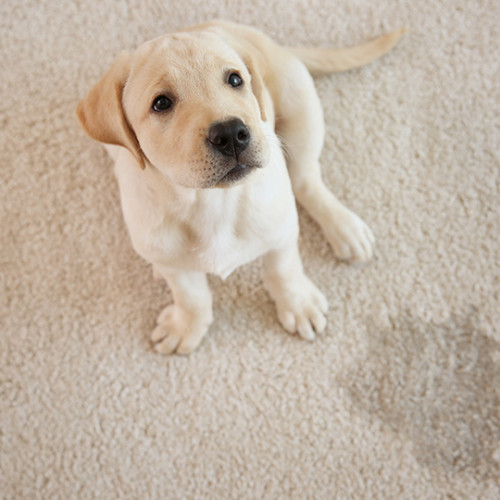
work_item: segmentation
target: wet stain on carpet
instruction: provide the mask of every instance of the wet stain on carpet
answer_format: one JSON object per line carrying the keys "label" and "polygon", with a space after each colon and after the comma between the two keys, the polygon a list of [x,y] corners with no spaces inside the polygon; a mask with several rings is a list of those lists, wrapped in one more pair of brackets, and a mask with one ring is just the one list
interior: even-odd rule
{"label": "wet stain on carpet", "polygon": [[451,317],[446,323],[434,324],[407,317],[391,321],[393,327],[379,330],[374,326],[367,328],[366,349],[361,360],[355,364],[354,372],[343,374],[341,382],[357,407],[378,417],[395,432],[412,441],[415,456],[421,465],[431,468],[443,468],[453,473],[468,470],[478,477],[500,477],[500,344],[481,333],[476,310],[467,315]]}

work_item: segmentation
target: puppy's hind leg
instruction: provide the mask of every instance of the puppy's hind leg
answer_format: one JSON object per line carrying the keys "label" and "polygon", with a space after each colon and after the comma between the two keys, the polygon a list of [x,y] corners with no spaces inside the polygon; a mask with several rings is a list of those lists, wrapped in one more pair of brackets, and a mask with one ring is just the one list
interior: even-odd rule
{"label": "puppy's hind leg", "polygon": [[282,102],[282,113],[276,129],[285,145],[289,173],[296,198],[319,224],[338,258],[354,262],[365,262],[371,259],[373,251],[374,237],[368,226],[355,214],[344,206],[327,188],[322,181],[319,160],[324,138],[324,126],[321,105],[312,79],[305,67],[296,60],[293,73],[295,78],[287,86],[294,95],[288,101],[285,95]]}
{"label": "puppy's hind leg", "polygon": [[167,281],[174,299],[174,303],[166,307],[160,314],[157,320],[157,326],[151,335],[151,339],[157,352],[164,354],[189,354],[199,345],[213,319],[212,312],[212,298],[205,274],[200,272],[182,272],[163,269],[161,266],[155,265],[155,272],[161,274]]}

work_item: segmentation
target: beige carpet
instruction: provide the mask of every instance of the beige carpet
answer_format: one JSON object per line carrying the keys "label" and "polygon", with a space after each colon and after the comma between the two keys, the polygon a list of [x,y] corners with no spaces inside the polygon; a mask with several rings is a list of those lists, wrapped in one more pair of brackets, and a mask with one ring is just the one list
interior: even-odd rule
{"label": "beige carpet", "polygon": [[[500,2],[493,0],[406,1],[296,0],[219,1],[100,0],[84,1],[8,0],[0,6],[1,251],[0,312],[0,499],[500,499],[500,127]],[[158,312],[172,299],[164,283],[153,281],[151,269],[132,250],[122,219],[111,163],[103,149],[80,131],[73,109],[111,63],[118,52],[167,31],[216,16],[256,25],[283,43],[352,45],[406,24],[412,28],[399,46],[383,59],[366,68],[316,81],[325,110],[327,137],[322,160],[326,183],[373,227],[378,243],[375,261],[365,268],[338,264],[315,223],[301,211],[301,251],[307,270],[330,300],[328,332],[312,344],[289,336],[279,327],[272,303],[260,285],[260,261],[244,267],[224,281],[212,278],[216,320],[201,347],[190,357],[163,357],[152,352],[148,338]]]}

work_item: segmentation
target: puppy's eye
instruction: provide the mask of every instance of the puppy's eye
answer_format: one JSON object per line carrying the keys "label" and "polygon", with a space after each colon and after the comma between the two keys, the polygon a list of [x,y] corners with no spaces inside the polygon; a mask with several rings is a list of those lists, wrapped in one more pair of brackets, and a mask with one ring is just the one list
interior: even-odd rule
{"label": "puppy's eye", "polygon": [[232,87],[237,88],[235,87],[239,87],[243,84],[243,80],[241,77],[238,73],[231,73],[228,77],[228,84]]}
{"label": "puppy's eye", "polygon": [[161,112],[165,111],[169,109],[173,106],[173,103],[171,99],[164,95],[159,95],[161,96],[156,97],[154,101],[153,100],[152,109],[156,112]]}

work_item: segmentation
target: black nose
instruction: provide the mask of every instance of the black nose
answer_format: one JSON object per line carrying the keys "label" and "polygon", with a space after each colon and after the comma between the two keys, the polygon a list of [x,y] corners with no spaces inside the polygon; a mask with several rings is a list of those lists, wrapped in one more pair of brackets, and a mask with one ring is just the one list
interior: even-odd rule
{"label": "black nose", "polygon": [[214,124],[210,127],[208,134],[208,139],[211,145],[218,151],[227,156],[236,156],[244,150],[245,150],[250,141],[250,131],[239,117],[225,121]]}

